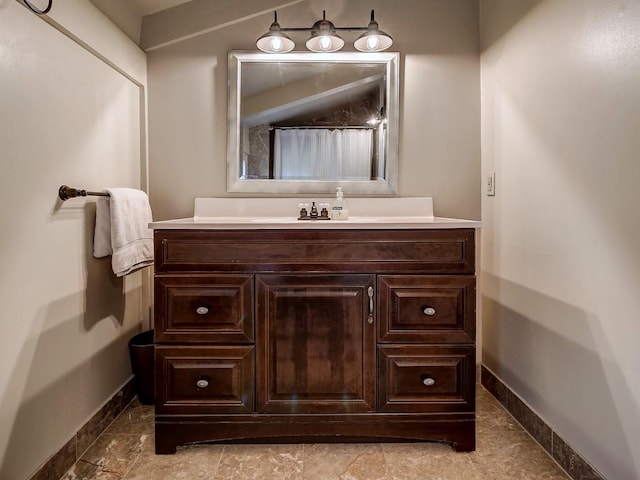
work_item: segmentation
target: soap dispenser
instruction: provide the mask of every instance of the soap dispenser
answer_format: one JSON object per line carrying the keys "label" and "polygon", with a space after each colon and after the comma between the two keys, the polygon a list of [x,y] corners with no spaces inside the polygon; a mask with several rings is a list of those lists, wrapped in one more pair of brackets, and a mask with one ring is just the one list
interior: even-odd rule
{"label": "soap dispenser", "polygon": [[332,220],[348,220],[349,213],[346,199],[344,199],[344,195],[341,187],[337,187],[336,198],[334,203],[332,207]]}

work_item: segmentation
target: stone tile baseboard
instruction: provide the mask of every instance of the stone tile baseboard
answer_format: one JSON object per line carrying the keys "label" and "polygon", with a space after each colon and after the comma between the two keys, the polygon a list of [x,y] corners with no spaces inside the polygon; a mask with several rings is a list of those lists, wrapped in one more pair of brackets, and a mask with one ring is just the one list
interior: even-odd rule
{"label": "stone tile baseboard", "polygon": [[133,377],[83,426],[74,434],[72,438],[45,463],[29,480],[59,480],[77,461],[87,449],[114,420],[131,401],[135,395]]}
{"label": "stone tile baseboard", "polygon": [[481,364],[481,383],[505,408],[568,474],[573,480],[606,480],[561,437],[532,410],[494,374],[485,366]]}

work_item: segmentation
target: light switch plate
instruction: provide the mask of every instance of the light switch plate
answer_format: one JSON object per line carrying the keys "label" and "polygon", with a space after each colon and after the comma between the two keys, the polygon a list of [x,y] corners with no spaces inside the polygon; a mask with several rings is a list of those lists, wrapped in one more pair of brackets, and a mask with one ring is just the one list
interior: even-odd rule
{"label": "light switch plate", "polygon": [[492,172],[487,178],[486,190],[487,196],[495,196],[496,182],[495,172]]}

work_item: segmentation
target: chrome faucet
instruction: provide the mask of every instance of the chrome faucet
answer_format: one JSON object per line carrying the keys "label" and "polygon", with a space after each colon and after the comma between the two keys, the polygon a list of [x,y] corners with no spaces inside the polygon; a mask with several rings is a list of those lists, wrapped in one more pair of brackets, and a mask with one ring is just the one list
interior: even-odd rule
{"label": "chrome faucet", "polygon": [[309,212],[307,209],[308,204],[299,204],[300,210],[298,220],[330,220],[328,209],[323,205],[319,213],[315,200],[311,206]]}

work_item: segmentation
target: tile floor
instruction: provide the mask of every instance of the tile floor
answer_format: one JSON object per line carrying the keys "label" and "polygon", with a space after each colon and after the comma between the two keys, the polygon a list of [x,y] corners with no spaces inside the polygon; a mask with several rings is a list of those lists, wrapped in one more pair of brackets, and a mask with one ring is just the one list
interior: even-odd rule
{"label": "tile floor", "polygon": [[175,455],[155,456],[153,445],[153,407],[142,405],[135,399],[64,476],[62,480],[90,479],[111,480],[170,480],[175,479],[236,480],[431,480],[565,480],[569,478],[547,454],[482,386],[478,386],[478,403],[477,450],[472,453],[456,453],[449,446],[435,443],[389,444],[316,444],[282,445],[203,445],[180,447]]}

